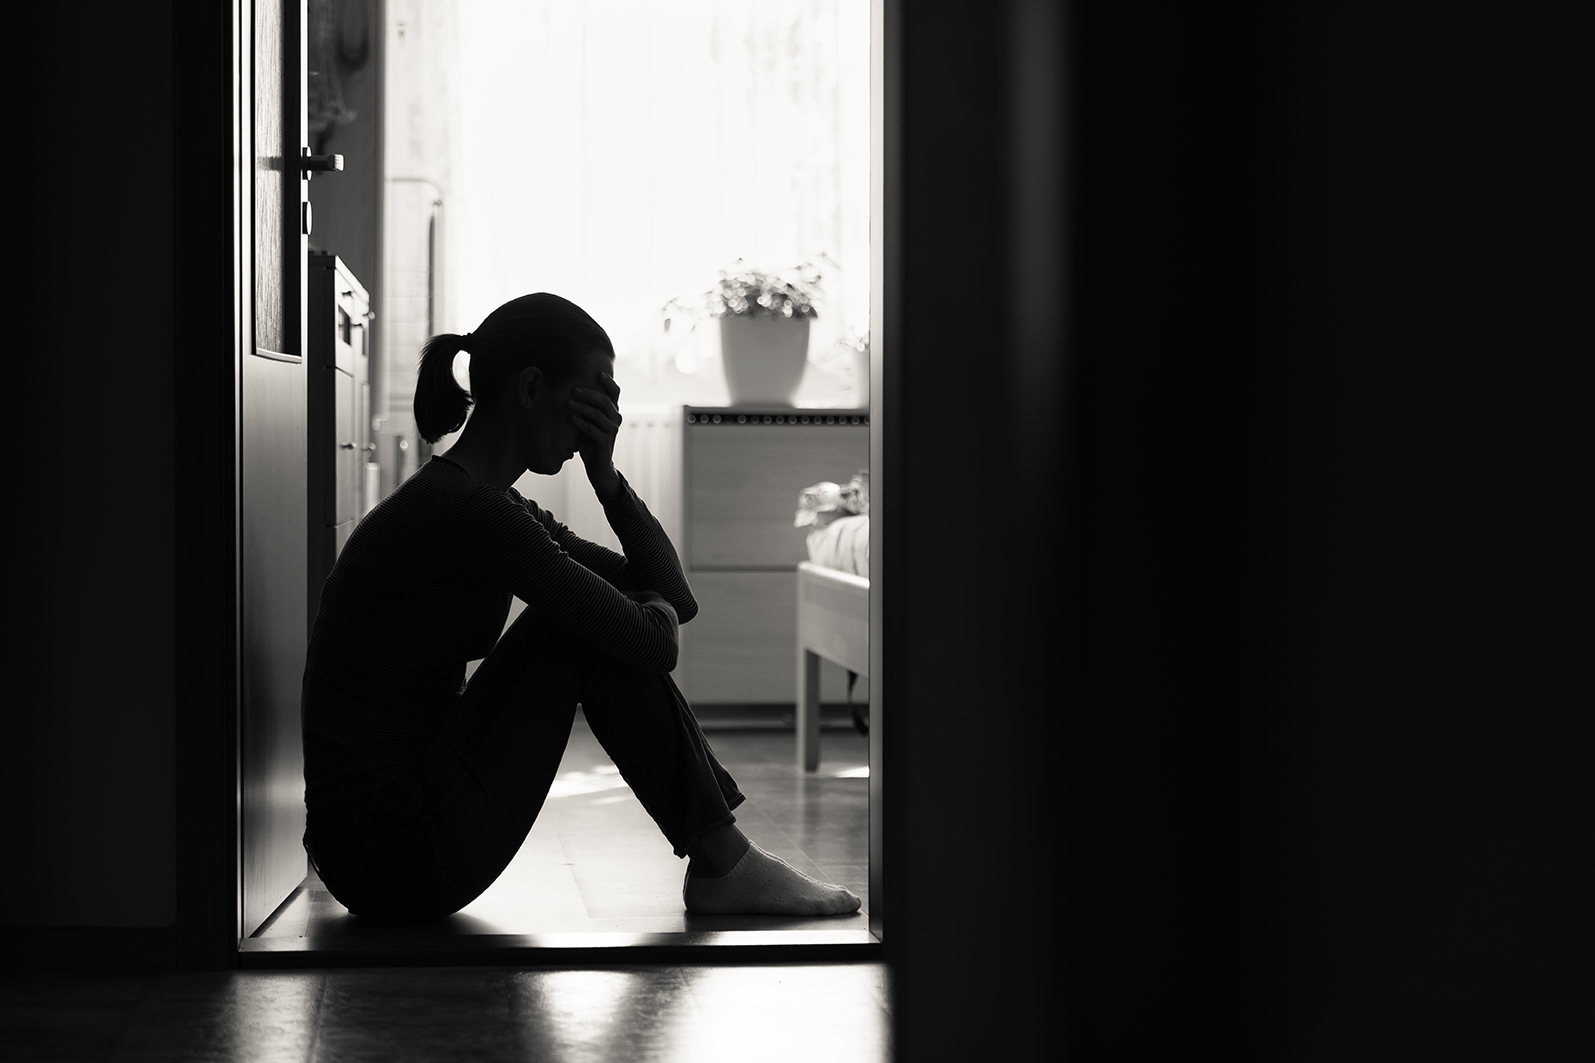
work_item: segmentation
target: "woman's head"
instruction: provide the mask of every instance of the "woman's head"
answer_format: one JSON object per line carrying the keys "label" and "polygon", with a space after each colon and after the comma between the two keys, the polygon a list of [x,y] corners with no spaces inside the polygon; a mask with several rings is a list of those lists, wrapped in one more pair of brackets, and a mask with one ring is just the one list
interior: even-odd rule
{"label": "woman's head", "polygon": [[[570,301],[546,292],[513,299],[492,312],[475,331],[466,335],[442,334],[434,337],[423,347],[413,408],[420,435],[430,443],[459,428],[474,405],[482,412],[515,399],[526,383],[527,368],[539,371],[529,376],[542,388],[559,389],[590,373],[593,357],[614,359],[614,348],[607,334],[590,315]],[[469,354],[470,393],[460,388],[453,374],[454,359],[462,350]]]}

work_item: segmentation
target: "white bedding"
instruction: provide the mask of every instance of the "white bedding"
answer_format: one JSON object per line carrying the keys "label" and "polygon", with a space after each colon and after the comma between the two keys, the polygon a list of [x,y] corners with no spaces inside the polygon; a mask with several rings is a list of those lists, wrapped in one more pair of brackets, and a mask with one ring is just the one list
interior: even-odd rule
{"label": "white bedding", "polygon": [[823,527],[816,527],[807,533],[808,554],[811,562],[869,579],[869,518],[867,513],[836,518]]}

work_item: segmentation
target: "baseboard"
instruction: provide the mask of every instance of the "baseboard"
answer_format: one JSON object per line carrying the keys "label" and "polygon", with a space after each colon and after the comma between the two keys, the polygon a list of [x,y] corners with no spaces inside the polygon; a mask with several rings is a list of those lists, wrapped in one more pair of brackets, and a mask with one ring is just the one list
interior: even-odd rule
{"label": "baseboard", "polygon": [[[796,732],[795,706],[788,703],[725,704],[719,703],[693,704],[693,711],[702,730],[783,730]],[[845,703],[828,703],[821,706],[820,726],[825,730],[851,730],[854,726],[850,710]],[[867,717],[869,707],[866,702],[857,706]]]}
{"label": "baseboard", "polygon": [[175,926],[144,928],[0,924],[0,940],[4,941],[0,969],[11,971],[169,971],[175,969]]}

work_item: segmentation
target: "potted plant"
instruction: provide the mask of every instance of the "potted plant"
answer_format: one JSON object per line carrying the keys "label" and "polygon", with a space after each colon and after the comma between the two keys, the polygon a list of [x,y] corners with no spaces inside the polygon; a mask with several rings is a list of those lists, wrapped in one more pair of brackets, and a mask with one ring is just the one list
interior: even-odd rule
{"label": "potted plant", "polygon": [[821,295],[821,275],[812,263],[804,263],[785,275],[754,269],[739,259],[731,270],[721,271],[719,281],[702,297],[700,310],[673,299],[664,309],[666,331],[676,313],[703,314],[719,320],[723,366],[732,406],[792,406],[807,363],[810,323],[817,315],[815,300]]}

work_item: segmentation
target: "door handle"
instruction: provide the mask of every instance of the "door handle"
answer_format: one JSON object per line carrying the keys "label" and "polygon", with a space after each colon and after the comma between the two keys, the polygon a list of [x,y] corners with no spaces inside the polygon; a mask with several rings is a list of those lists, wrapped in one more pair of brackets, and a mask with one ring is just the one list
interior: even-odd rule
{"label": "door handle", "polygon": [[309,147],[301,147],[300,167],[302,175],[308,180],[315,172],[342,172],[344,163],[342,154],[312,155]]}
{"label": "door handle", "polygon": [[349,450],[353,450],[356,448],[356,444],[352,442],[344,442],[339,444],[340,449]]}

